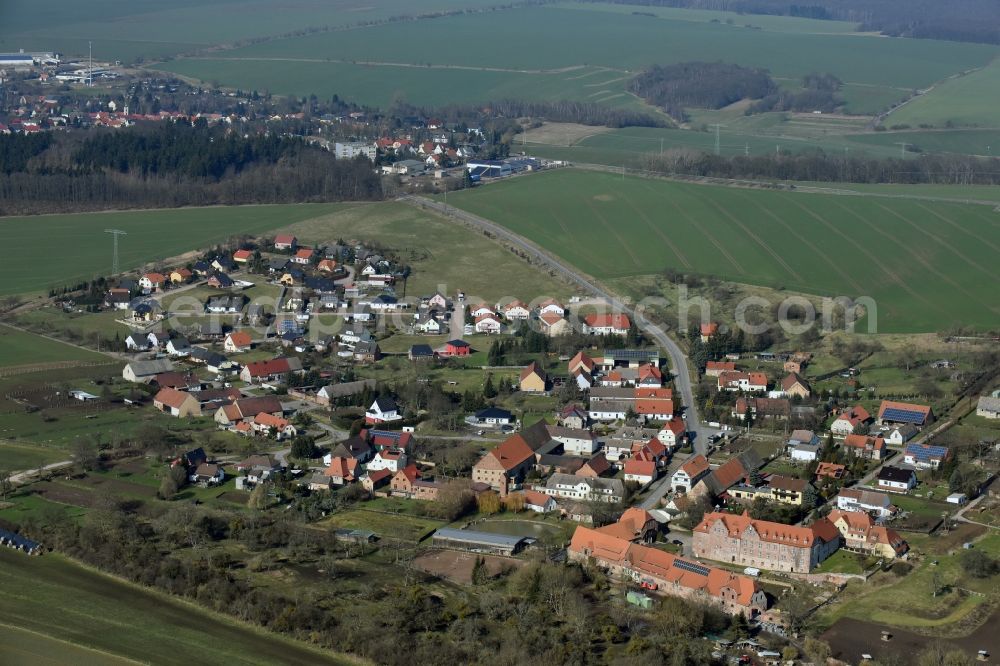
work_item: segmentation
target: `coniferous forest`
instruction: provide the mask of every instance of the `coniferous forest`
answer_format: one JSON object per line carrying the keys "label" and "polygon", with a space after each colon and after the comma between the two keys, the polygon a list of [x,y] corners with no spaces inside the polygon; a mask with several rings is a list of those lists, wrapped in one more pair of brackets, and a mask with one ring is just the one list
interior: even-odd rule
{"label": "coniferous forest", "polygon": [[376,200],[382,198],[381,182],[368,161],[336,160],[332,153],[298,139],[266,134],[243,136],[224,128],[162,123],[152,126],[92,132],[0,137],[0,215],[126,208],[145,208],[262,203],[318,202],[346,200]]}

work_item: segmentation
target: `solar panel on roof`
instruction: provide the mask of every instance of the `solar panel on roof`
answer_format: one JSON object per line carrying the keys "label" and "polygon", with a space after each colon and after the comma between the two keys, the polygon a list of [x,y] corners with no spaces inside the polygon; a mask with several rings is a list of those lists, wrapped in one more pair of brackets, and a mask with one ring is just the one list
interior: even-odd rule
{"label": "solar panel on roof", "polygon": [[883,413],[882,418],[893,421],[902,422],[919,423],[924,421],[924,416],[922,412],[897,408],[887,408]]}
{"label": "solar panel on roof", "polygon": [[659,357],[659,353],[654,350],[620,349],[615,350],[605,350],[605,356],[610,356],[619,360],[647,360]]}
{"label": "solar panel on roof", "polygon": [[682,570],[704,576],[708,577],[710,570],[708,567],[684,560],[676,559],[674,562],[674,566]]}

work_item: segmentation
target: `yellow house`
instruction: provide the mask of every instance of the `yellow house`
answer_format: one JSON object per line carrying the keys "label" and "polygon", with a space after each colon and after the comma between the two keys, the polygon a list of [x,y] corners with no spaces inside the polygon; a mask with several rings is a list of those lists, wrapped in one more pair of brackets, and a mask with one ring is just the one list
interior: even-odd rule
{"label": "yellow house", "polygon": [[546,389],[546,376],[543,370],[533,361],[520,373],[520,390],[524,392],[544,392]]}
{"label": "yellow house", "polygon": [[811,388],[806,380],[796,373],[793,372],[784,378],[781,384],[783,392],[789,396],[798,396],[804,399],[811,395]]}
{"label": "yellow house", "polygon": [[865,512],[849,512],[833,510],[828,517],[837,528],[844,540],[844,548],[854,551],[866,553],[873,556],[891,560],[904,554],[908,549],[908,544],[899,534],[890,528],[876,525],[873,518]]}
{"label": "yellow house", "polygon": [[177,284],[189,282],[192,276],[192,271],[186,268],[181,268],[171,271],[169,276],[171,283]]}
{"label": "yellow house", "polygon": [[805,490],[808,484],[805,480],[777,475],[773,475],[767,479],[767,486],[755,487],[747,485],[739,485],[732,488],[727,492],[735,499],[750,501],[760,498],[770,501],[797,506],[802,504]]}
{"label": "yellow house", "polygon": [[797,506],[802,504],[805,490],[808,485],[808,481],[794,478],[777,475],[772,475],[768,480],[768,488],[770,492],[770,499],[773,501]]}

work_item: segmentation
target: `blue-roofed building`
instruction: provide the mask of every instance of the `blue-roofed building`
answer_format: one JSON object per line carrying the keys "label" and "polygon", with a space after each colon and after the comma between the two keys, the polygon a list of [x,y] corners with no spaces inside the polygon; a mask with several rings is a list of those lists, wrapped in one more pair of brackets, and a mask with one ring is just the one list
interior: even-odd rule
{"label": "blue-roofed building", "polygon": [[301,328],[298,322],[293,318],[282,318],[277,323],[277,327],[279,334],[294,333],[301,334]]}
{"label": "blue-roofed building", "polygon": [[916,426],[924,426],[933,421],[933,414],[930,406],[884,400],[881,404],[878,413],[878,421],[879,425],[898,424],[912,424]]}
{"label": "blue-roofed building", "polygon": [[911,444],[905,447],[904,456],[904,463],[923,469],[937,469],[942,463],[948,459],[950,451],[947,447],[923,444]]}
{"label": "blue-roofed building", "polygon": [[659,367],[660,359],[660,352],[656,349],[604,349],[603,356],[599,364],[602,370],[606,371],[610,371],[617,367],[627,367],[636,368],[643,365],[652,364]]}
{"label": "blue-roofed building", "polygon": [[495,178],[509,176],[513,174],[514,170],[511,165],[499,160],[471,160],[467,163],[466,167],[470,174],[474,178]]}
{"label": "blue-roofed building", "polygon": [[0,545],[4,545],[14,549],[19,550],[32,555],[41,553],[42,549],[39,543],[13,532],[4,529],[0,529]]}

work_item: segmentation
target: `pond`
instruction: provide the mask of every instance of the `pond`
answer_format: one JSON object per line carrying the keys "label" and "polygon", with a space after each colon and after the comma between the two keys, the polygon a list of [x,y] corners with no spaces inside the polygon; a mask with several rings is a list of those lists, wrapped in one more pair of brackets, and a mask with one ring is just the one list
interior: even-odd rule
{"label": "pond", "polygon": [[547,536],[559,535],[560,528],[555,525],[523,520],[495,520],[491,521],[478,522],[470,526],[469,529],[497,534],[535,538],[536,539]]}

